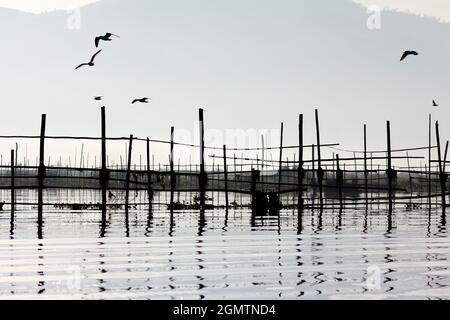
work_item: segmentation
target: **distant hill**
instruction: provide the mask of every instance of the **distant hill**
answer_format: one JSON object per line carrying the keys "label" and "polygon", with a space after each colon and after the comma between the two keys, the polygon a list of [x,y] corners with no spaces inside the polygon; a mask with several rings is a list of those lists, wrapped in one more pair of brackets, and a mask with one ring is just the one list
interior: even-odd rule
{"label": "distant hill", "polygon": [[[1,133],[36,133],[39,129],[39,114],[48,113],[48,128],[52,134],[98,134],[99,104],[92,100],[93,95],[104,95],[108,114],[108,134],[125,136],[131,132],[137,136],[168,138],[170,126],[192,133],[184,137],[191,140],[196,133],[196,109],[201,106],[207,109],[207,128],[220,130],[242,128],[277,129],[281,121],[285,122],[286,144],[297,143],[297,113],[305,113],[305,141],[314,142],[313,108],[320,108],[323,142],[338,142],[350,149],[360,149],[362,142],[362,124],[367,122],[369,149],[380,149],[385,147],[385,120],[392,120],[393,145],[407,147],[427,144],[427,114],[432,111],[434,118],[442,120],[442,138],[450,136],[450,94],[448,90],[450,69],[450,27],[435,20],[401,13],[382,13],[382,30],[372,31],[366,28],[367,13],[365,8],[349,0],[281,0],[276,2],[265,0],[220,1],[216,0],[157,0],[104,0],[82,8],[80,12],[80,29],[70,30],[66,25],[72,14],[62,11],[36,15],[0,8],[0,27],[2,31],[0,69],[0,105],[3,109]],[[95,68],[73,71],[74,67],[95,53],[94,36],[108,31],[122,35],[117,41],[102,44],[103,49]],[[416,49],[421,55],[399,64],[400,53],[406,49]],[[131,98],[152,96],[152,103],[147,106],[130,106]],[[442,107],[433,111],[431,107],[431,99],[436,99]],[[113,146],[119,152],[123,152],[123,145]],[[223,141],[213,140],[210,144],[221,145]],[[267,145],[276,145],[279,141],[267,141]]]}

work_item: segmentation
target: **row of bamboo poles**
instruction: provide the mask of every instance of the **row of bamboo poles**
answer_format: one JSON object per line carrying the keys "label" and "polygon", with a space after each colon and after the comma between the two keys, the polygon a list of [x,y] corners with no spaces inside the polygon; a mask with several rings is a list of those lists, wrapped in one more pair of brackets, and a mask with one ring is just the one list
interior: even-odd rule
{"label": "row of bamboo poles", "polygon": [[[347,170],[341,168],[342,161],[355,160],[358,158],[340,158],[338,153],[331,159],[323,159],[321,151],[324,146],[335,146],[339,144],[321,144],[321,139],[318,110],[315,110],[316,145],[304,145],[303,113],[299,115],[298,128],[298,146],[284,146],[283,136],[284,124],[281,124],[280,146],[271,149],[279,149],[279,160],[256,159],[257,163],[262,162],[262,169],[268,163],[274,162],[278,164],[278,179],[276,185],[276,193],[279,197],[282,193],[297,193],[297,208],[300,213],[305,207],[305,188],[313,187],[318,189],[319,207],[322,211],[325,206],[324,201],[324,188],[330,188],[329,184],[324,186],[324,163],[332,162],[336,183],[333,187],[337,189],[340,209],[344,207],[345,199],[342,192],[347,188],[344,183],[344,174]],[[428,149],[427,183],[428,187],[428,204],[430,208],[432,196],[431,187],[432,175],[431,166],[433,162],[438,162],[441,203],[442,207],[446,208],[446,185],[448,178],[446,172],[447,156],[449,144],[447,140],[444,154],[442,157],[438,121],[435,125],[436,135],[436,146],[432,146],[431,137],[431,115],[429,121],[429,147],[398,150],[391,150],[391,132],[390,121],[386,122],[386,132],[387,142],[386,157],[373,155],[367,148],[367,130],[364,124],[364,146],[363,157],[357,159],[363,160],[363,170],[355,169],[355,174],[362,173],[364,177],[364,183],[362,189],[366,208],[369,202],[370,176],[376,170],[369,169],[369,161],[376,160],[387,160],[386,174],[387,178],[387,201],[389,214],[392,213],[396,188],[393,184],[399,170],[393,169],[392,159],[407,159],[409,167],[409,159],[422,158],[409,156],[405,157],[393,156],[393,152]],[[107,140],[121,140],[125,138],[107,138],[105,107],[101,107],[101,137],[56,137],[46,136],[46,114],[42,115],[40,135],[38,137],[32,136],[2,136],[9,138],[39,138],[39,160],[37,170],[37,193],[38,221],[42,223],[44,202],[43,195],[43,190],[49,187],[45,185],[48,169],[45,165],[45,145],[46,139],[101,140],[101,162],[100,169],[85,169],[93,171],[98,170],[101,194],[101,200],[102,220],[106,218],[109,184],[113,170],[107,167]],[[199,109],[200,135],[200,146],[181,144],[174,141],[174,127],[171,127],[169,164],[170,188],[170,207],[173,211],[174,195],[177,190],[176,180],[179,175],[175,170],[174,159],[174,145],[181,145],[199,148],[200,152],[199,172],[193,174],[198,180],[198,188],[189,191],[199,192],[200,208],[205,209],[206,193],[212,191],[208,186],[209,179],[205,163],[205,148],[218,150],[218,147],[206,147],[204,140],[205,131],[203,109]],[[149,202],[149,208],[151,212],[153,195],[155,191],[151,184],[152,176],[156,174],[150,165],[150,142],[166,142],[148,139],[140,139],[130,135],[128,139],[128,152],[125,182],[125,212],[128,217],[132,167],[133,141],[146,141],[146,168],[147,182],[146,186]],[[229,190],[229,181],[227,146],[223,144],[222,149],[222,156],[212,156],[223,160],[223,189],[214,191],[223,191],[225,195],[225,208],[229,209],[229,192],[238,192],[249,194],[254,202],[259,176],[259,170],[251,170],[252,175],[251,184],[249,190]],[[15,214],[15,202],[17,161],[15,151],[11,150],[10,175],[11,183],[10,187],[11,195],[11,216]],[[283,188],[283,173],[287,170],[282,167],[286,164],[293,164],[297,166],[297,184],[290,184],[290,189]],[[312,162],[313,171],[318,183],[313,185],[305,182],[305,174],[312,171],[305,168],[305,163]],[[287,149],[298,148],[298,159],[293,161],[283,161],[283,151]],[[305,160],[304,153],[305,148],[312,148],[313,160]],[[431,160],[431,150],[437,148],[438,160]],[[409,169],[400,172],[412,174],[413,170]],[[244,150],[258,150],[258,148],[247,148]],[[315,151],[318,159],[314,159]],[[264,186],[271,183],[263,182]],[[316,163],[318,168],[313,168]],[[232,159],[237,160],[235,155]]]}

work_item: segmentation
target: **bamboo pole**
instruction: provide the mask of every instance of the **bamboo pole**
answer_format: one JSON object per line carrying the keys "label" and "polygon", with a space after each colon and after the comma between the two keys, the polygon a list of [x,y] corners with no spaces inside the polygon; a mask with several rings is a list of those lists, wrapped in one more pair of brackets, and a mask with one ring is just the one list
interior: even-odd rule
{"label": "bamboo pole", "polygon": [[336,181],[337,183],[339,200],[340,208],[341,210],[343,207],[343,198],[342,189],[343,177],[343,173],[341,169],[340,170],[339,154],[336,154]]}
{"label": "bamboo pole", "polygon": [[284,123],[281,123],[280,137],[280,141],[279,160],[279,165],[278,184],[278,189],[277,187],[278,192],[278,196],[279,198],[281,194],[281,190],[282,172],[282,165],[283,147],[283,139]]}
{"label": "bamboo pole", "polygon": [[102,199],[102,222],[104,223],[106,222],[107,200],[107,184],[108,184],[107,180],[108,176],[107,167],[106,142],[106,121],[105,108],[104,105],[101,109],[101,163],[100,180]]}
{"label": "bamboo pole", "polygon": [[174,127],[171,127],[170,140],[171,141],[170,148],[170,203],[171,211],[173,210],[174,204],[174,196],[175,188],[176,178],[174,170]]}
{"label": "bamboo pole", "polygon": [[441,193],[442,207],[445,208],[446,206],[445,192],[446,188],[446,181],[447,179],[444,173],[441,155],[441,146],[440,142],[439,125],[438,121],[435,122],[436,136],[437,148],[438,156],[439,176],[440,185],[441,189]]}
{"label": "bamboo pole", "polygon": [[297,174],[298,186],[298,211],[299,219],[301,219],[301,215],[303,210],[303,180],[304,176],[303,161],[304,161],[303,156],[304,158],[303,151],[303,114],[299,114],[299,151],[298,170]]}
{"label": "bamboo pole", "polygon": [[15,210],[15,152],[12,148],[11,153],[11,165],[10,163],[11,171],[11,222],[15,221],[14,220]]}
{"label": "bamboo pole", "polygon": [[409,202],[412,202],[413,192],[413,187],[411,171],[410,161],[409,157],[409,153],[407,151],[407,166],[408,170],[409,182],[410,191],[411,201]]}
{"label": "bamboo pole", "polygon": [[429,212],[431,215],[431,138],[432,131],[431,126],[431,120],[432,122],[431,114],[429,114],[429,118],[428,133],[429,142],[428,151],[428,202]]}
{"label": "bamboo pole", "polygon": [[204,152],[205,148],[204,143],[204,110],[200,108],[199,111],[200,136],[200,173],[199,178],[200,200],[200,207],[203,208],[205,207],[205,199],[206,185],[207,179],[205,169],[205,159]]}
{"label": "bamboo pole", "polygon": [[393,180],[394,174],[392,169],[391,148],[391,138],[390,125],[390,121],[387,121],[387,155],[387,162],[388,160],[387,167],[388,182],[389,204],[389,230],[391,226],[390,221],[391,223],[391,215],[393,208]]}
{"label": "bamboo pole", "polygon": [[149,138],[147,138],[146,149],[147,169],[147,189],[149,201],[149,213],[151,216],[152,212],[152,203],[153,197],[152,182],[152,178],[150,166],[150,142]]}
{"label": "bamboo pole", "polygon": [[261,135],[261,141],[262,145],[261,149],[262,157],[262,170],[264,170],[265,154],[265,148],[264,135]]}
{"label": "bamboo pole", "polygon": [[45,172],[45,163],[44,165],[45,157],[45,142],[46,120],[46,115],[42,113],[41,121],[40,144],[39,169],[38,167],[38,223],[42,225],[43,217],[43,192]]}
{"label": "bamboo pole", "polygon": [[323,208],[323,182],[324,172],[321,166],[321,153],[320,134],[319,117],[317,108],[316,110],[315,108],[316,131],[317,139],[317,153],[318,157],[317,161],[318,163],[317,172],[317,176],[319,188],[319,194],[320,208]]}
{"label": "bamboo pole", "polygon": [[225,205],[227,212],[229,208],[229,203],[228,184],[228,172],[226,150],[226,145],[223,145],[223,149],[224,163],[223,162],[224,168],[224,178],[225,196]]}
{"label": "bamboo pole", "polygon": [[130,137],[128,149],[128,159],[126,176],[125,205],[125,211],[126,219],[128,222],[129,206],[129,199],[130,183],[131,171],[132,151],[133,139],[133,135],[130,135]]}
{"label": "bamboo pole", "polygon": [[449,145],[449,141],[447,139],[446,144],[444,156],[443,165],[443,172],[445,179],[445,185],[446,185],[448,178],[448,174],[446,172],[446,168],[448,152]]}
{"label": "bamboo pole", "polygon": [[[15,162],[15,167],[19,166],[18,165],[18,161],[17,163],[18,159],[18,154],[19,156],[18,150],[19,146],[18,148],[18,144],[16,141],[15,148],[15,159],[14,164]],[[25,166],[25,163],[24,164]]]}
{"label": "bamboo pole", "polygon": [[365,123],[364,125],[364,182],[365,192],[366,208],[368,205],[368,173],[369,175],[367,160],[367,128]]}
{"label": "bamboo pole", "polygon": [[448,153],[449,144],[449,142],[447,139],[446,144],[444,155],[443,166],[443,171],[445,174],[446,170],[446,166]]}

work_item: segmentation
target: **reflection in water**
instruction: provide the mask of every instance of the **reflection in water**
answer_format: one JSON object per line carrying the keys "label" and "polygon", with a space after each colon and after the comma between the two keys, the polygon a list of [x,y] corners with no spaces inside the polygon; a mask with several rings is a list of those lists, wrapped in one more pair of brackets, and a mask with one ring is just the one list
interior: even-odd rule
{"label": "reflection in water", "polygon": [[15,217],[13,213],[11,213],[10,224],[10,239],[14,239],[14,233],[15,221]]}
{"label": "reflection in water", "polygon": [[225,212],[224,225],[222,229],[223,231],[227,231],[228,225],[228,220],[229,210],[228,206],[225,210]]}
{"label": "reflection in water", "polygon": [[204,231],[205,231],[206,223],[205,212],[204,208],[201,208],[200,210],[198,222],[198,230],[197,234],[199,238],[200,237],[202,236]]}
{"label": "reflection in water", "polygon": [[367,233],[368,229],[368,221],[369,211],[367,206],[366,205],[364,216],[364,220],[363,233]]}
{"label": "reflection in water", "polygon": [[175,228],[174,216],[174,212],[173,208],[171,209],[170,210],[170,221],[169,236],[173,236],[174,226]]}
{"label": "reflection in water", "polygon": [[336,229],[340,230],[342,226],[342,217],[343,209],[341,208],[339,209],[338,218],[338,228]]}
{"label": "reflection in water", "polygon": [[[42,270],[44,269],[44,263],[45,259],[43,255],[41,253],[43,250],[43,245],[44,244],[40,243],[38,245],[38,269],[37,267],[38,272],[37,272],[40,279],[41,277],[43,278],[45,274],[44,273]],[[38,281],[38,294],[41,294],[45,292],[45,281]]]}
{"label": "reflection in water", "polygon": [[445,227],[446,225],[446,208],[444,207],[442,208],[441,221],[441,226]]}
{"label": "reflection in water", "polygon": [[[350,209],[292,212],[292,209],[279,211],[276,215],[260,215],[248,209],[185,211],[170,211],[155,207],[154,210],[130,210],[132,224],[120,210],[110,212],[102,218],[101,211],[70,212],[50,211],[44,213],[45,220],[38,224],[37,238],[35,231],[35,211],[25,211],[13,218],[9,214],[0,216],[0,298],[40,298],[109,298],[152,299],[156,298],[231,299],[255,298],[264,299],[358,298],[362,296],[380,298],[450,298],[450,250],[445,214],[440,211],[396,211],[390,216],[383,210],[354,211]],[[367,269],[371,267],[379,267],[381,288],[372,288],[367,285],[370,279]],[[75,266],[80,268],[79,287],[67,286],[68,278],[67,269]]]}
{"label": "reflection in water", "polygon": [[37,235],[38,239],[43,239],[43,228],[44,222],[42,221],[38,221],[37,224]]}
{"label": "reflection in water", "polygon": [[129,214],[128,209],[125,214],[125,237],[129,238],[130,236],[129,218]]}

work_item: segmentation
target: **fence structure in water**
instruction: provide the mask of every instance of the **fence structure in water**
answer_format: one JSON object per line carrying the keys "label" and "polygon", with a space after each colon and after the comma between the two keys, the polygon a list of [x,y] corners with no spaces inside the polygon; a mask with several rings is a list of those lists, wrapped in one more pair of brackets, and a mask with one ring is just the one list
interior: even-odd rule
{"label": "fence structure in water", "polygon": [[[165,205],[169,210],[249,207],[260,214],[276,214],[281,208],[308,209],[321,209],[334,208],[386,206],[390,213],[397,204],[410,209],[420,207],[447,206],[448,189],[447,185],[448,177],[446,172],[448,141],[442,154],[439,132],[439,123],[435,124],[436,145],[432,145],[432,123],[429,117],[429,146],[395,150],[391,149],[390,122],[386,123],[386,150],[372,151],[367,149],[366,125],[364,125],[364,151],[353,151],[353,157],[341,157],[336,152],[329,158],[322,157],[322,148],[336,148],[339,144],[321,144],[318,110],[315,110],[316,144],[306,145],[303,140],[303,115],[299,115],[298,130],[298,146],[283,146],[283,124],[281,124],[281,138],[279,146],[256,148],[235,148],[204,146],[204,111],[199,108],[200,134],[200,145],[192,145],[174,142],[174,130],[172,126],[170,141],[144,139],[133,137],[107,138],[105,107],[101,107],[101,137],[46,136],[46,115],[42,115],[40,136],[0,136],[0,139],[39,139],[39,157],[37,166],[18,165],[13,149],[9,166],[1,166],[0,178],[1,200],[1,209],[9,207],[13,216],[18,206],[37,206],[38,221],[42,221],[44,206],[77,209],[100,209],[104,219],[109,208],[124,209],[127,214],[131,206],[146,206],[150,212],[155,205]],[[88,140],[100,142],[101,154],[100,167],[46,166],[45,161],[47,156],[45,150],[46,140]],[[107,166],[107,141],[123,141],[128,141],[128,154],[126,166]],[[174,163],[174,148],[178,145],[197,148],[200,155],[200,163],[181,166]],[[170,145],[169,164],[158,168],[150,164],[150,143],[162,143]],[[70,201],[69,196],[62,201],[61,190],[89,190],[96,195],[89,201]],[[137,142],[146,142],[146,165],[132,166],[133,144]],[[409,152],[428,151],[427,164],[422,167],[410,167],[410,159],[426,159],[421,156],[411,156]],[[230,151],[262,152],[262,158],[229,156]],[[263,159],[266,150],[274,150],[280,154],[277,160]],[[284,160],[283,153],[287,150],[296,152],[294,160]],[[17,201],[16,194],[32,191],[37,196],[21,197],[23,201]],[[405,160],[409,166],[397,168],[393,166],[393,160]],[[219,164],[205,165],[207,157]],[[386,165],[372,163],[385,160]],[[432,153],[437,153],[437,159],[432,160]],[[206,150],[215,152],[206,156]]]}

